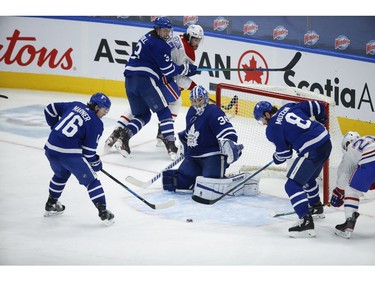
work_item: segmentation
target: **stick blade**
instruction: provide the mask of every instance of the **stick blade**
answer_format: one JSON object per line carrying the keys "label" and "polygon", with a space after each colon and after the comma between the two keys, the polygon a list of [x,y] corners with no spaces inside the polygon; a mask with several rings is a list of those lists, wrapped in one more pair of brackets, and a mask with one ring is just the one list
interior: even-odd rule
{"label": "stick blade", "polygon": [[135,186],[142,188],[145,188],[149,186],[149,183],[147,182],[142,181],[135,178],[131,176],[128,176],[124,179],[128,182],[134,185]]}
{"label": "stick blade", "polygon": [[197,202],[203,204],[210,205],[214,203],[212,200],[205,199],[200,197],[196,195],[192,195],[192,199]]}
{"label": "stick blade", "polygon": [[171,199],[169,201],[159,204],[155,204],[154,207],[156,208],[153,208],[157,210],[161,209],[165,209],[173,206],[174,204],[175,206],[175,200]]}
{"label": "stick blade", "polygon": [[285,70],[290,70],[297,64],[300,59],[302,55],[300,52],[297,52],[293,58],[289,63],[284,69]]}

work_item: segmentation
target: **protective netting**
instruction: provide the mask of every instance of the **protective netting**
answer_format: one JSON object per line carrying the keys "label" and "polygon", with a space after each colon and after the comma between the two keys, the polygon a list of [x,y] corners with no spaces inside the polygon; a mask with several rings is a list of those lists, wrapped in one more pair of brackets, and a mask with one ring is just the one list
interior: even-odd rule
{"label": "protective netting", "polygon": [[[216,101],[226,113],[239,135],[239,143],[243,143],[245,147],[242,155],[239,160],[231,165],[228,170],[228,173],[235,173],[239,171],[253,171],[257,170],[271,161],[275,148],[273,144],[266,139],[265,132],[266,126],[263,126],[256,121],[253,116],[253,110],[256,103],[262,100],[268,101],[279,108],[284,104],[290,102],[299,102],[305,100],[317,100],[324,101],[326,105],[326,110],[329,111],[328,118],[328,127],[331,137],[333,148],[326,169],[321,178],[326,201],[329,193],[335,187],[336,181],[337,168],[341,160],[342,154],[340,144],[342,139],[342,135],[335,110],[335,104],[333,99],[317,93],[292,87],[285,87],[264,85],[246,84],[237,85],[223,84],[219,84],[216,91]],[[273,177],[284,177],[289,161],[281,165],[273,165],[260,174],[260,176]]]}

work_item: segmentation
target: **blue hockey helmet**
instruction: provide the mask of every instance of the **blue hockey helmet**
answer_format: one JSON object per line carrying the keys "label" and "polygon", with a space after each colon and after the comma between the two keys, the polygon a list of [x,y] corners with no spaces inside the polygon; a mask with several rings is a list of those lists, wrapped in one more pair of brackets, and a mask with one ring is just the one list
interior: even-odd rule
{"label": "blue hockey helmet", "polygon": [[153,24],[154,22],[154,28],[172,28],[172,25],[170,21],[167,17],[158,17],[154,20]]}
{"label": "blue hockey helmet", "polygon": [[203,87],[199,85],[200,86],[196,86],[191,90],[190,95],[190,100],[192,105],[195,109],[196,110],[198,115],[202,115],[207,104],[208,104],[209,100],[209,94]]}
{"label": "blue hockey helmet", "polygon": [[258,121],[262,118],[264,118],[264,112],[270,112],[272,108],[272,104],[266,101],[261,101],[257,103],[254,108],[254,118]]}
{"label": "blue hockey helmet", "polygon": [[156,32],[158,37],[166,41],[173,37],[173,32],[172,25],[169,19],[165,17],[159,17],[154,20],[154,28]]}
{"label": "blue hockey helmet", "polygon": [[92,95],[88,104],[90,107],[90,108],[94,109],[96,105],[100,108],[106,108],[107,112],[108,112],[111,106],[111,102],[109,98],[104,94],[100,92],[99,92]]}

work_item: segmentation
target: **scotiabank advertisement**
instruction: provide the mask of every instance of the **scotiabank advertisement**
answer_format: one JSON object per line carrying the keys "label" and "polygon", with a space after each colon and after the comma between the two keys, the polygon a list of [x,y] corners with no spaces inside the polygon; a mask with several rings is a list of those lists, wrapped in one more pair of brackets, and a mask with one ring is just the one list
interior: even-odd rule
{"label": "scotiabank advertisement", "polygon": [[[339,116],[371,123],[375,123],[375,64],[370,62],[333,56],[326,54],[317,54],[306,48],[297,50],[251,43],[231,38],[217,37],[207,34],[196,53],[196,65],[200,68],[263,68],[272,70],[259,72],[239,71],[203,71],[192,78],[197,82],[213,92],[217,83],[240,84],[252,83],[279,86],[290,86],[312,91],[334,98]],[[88,78],[123,82],[123,70],[136,43],[151,28],[116,24],[30,17],[0,17],[0,73],[26,73]],[[302,53],[301,58],[290,71],[272,71],[285,66],[292,60],[298,50]],[[175,31],[174,36],[184,31]]]}

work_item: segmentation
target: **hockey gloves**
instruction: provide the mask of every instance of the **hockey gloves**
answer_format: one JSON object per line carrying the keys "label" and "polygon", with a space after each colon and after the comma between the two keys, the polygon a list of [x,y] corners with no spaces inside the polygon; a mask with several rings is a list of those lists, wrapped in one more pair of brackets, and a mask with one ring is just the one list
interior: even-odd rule
{"label": "hockey gloves", "polygon": [[243,144],[241,144],[237,145],[236,143],[231,140],[227,139],[218,139],[221,152],[223,154],[227,156],[227,164],[230,164],[238,160],[239,157],[241,156],[243,148],[244,148]]}
{"label": "hockey gloves", "polygon": [[99,172],[102,168],[102,163],[100,159],[99,155],[95,155],[93,160],[89,162],[92,168],[95,172]]}
{"label": "hockey gloves", "polygon": [[333,190],[332,195],[330,200],[330,204],[335,207],[339,207],[343,205],[344,203],[345,191],[337,187]]}
{"label": "hockey gloves", "polygon": [[180,75],[187,76],[189,77],[195,75],[197,72],[197,66],[196,66],[192,64],[191,64],[186,63],[182,65],[183,67],[182,71],[181,71]]}

